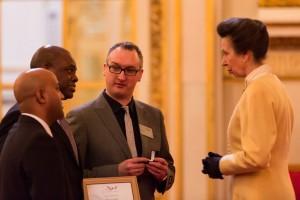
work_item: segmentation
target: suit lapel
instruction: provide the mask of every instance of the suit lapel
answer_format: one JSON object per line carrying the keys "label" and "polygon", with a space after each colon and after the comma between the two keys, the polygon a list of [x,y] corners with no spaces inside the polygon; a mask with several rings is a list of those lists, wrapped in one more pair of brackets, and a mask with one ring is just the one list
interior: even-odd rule
{"label": "suit lapel", "polygon": [[96,103],[96,107],[95,109],[98,116],[102,121],[102,122],[109,131],[115,140],[119,145],[123,151],[125,155],[129,158],[132,158],[131,153],[126,140],[122,131],[114,114],[110,106],[103,95],[102,93],[98,99],[97,99]]}
{"label": "suit lapel", "polygon": [[[149,113],[147,113],[143,104],[138,101],[135,101],[136,110],[138,119],[139,126],[144,126],[151,129],[152,128],[151,125],[152,123],[149,117]],[[143,151],[142,152],[142,156],[149,158],[152,150],[157,150],[154,148],[154,144],[155,140],[154,141],[153,136],[152,134],[152,138],[147,136],[146,135],[142,133],[141,127],[140,128],[140,132],[141,136],[142,146]]]}

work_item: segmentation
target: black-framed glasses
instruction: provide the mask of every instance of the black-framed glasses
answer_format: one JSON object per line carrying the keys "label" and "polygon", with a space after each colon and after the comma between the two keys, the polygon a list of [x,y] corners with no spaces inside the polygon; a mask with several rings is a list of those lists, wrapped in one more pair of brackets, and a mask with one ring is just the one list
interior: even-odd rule
{"label": "black-framed glasses", "polygon": [[131,67],[127,68],[124,69],[117,65],[111,65],[107,64],[108,68],[109,66],[109,71],[112,73],[116,74],[120,74],[123,70],[125,74],[125,75],[130,76],[135,76],[140,69],[136,70],[138,69],[130,68]]}

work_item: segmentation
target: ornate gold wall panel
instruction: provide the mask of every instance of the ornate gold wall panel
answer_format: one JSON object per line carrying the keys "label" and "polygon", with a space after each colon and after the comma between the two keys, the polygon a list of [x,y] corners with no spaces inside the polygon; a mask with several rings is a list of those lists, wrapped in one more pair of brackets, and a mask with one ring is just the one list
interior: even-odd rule
{"label": "ornate gold wall panel", "polygon": [[298,0],[259,0],[259,6],[262,7],[287,7],[300,6],[300,1]]}
{"label": "ornate gold wall panel", "polygon": [[163,44],[164,39],[163,36],[163,18],[165,17],[163,11],[162,2],[159,0],[151,0],[150,7],[150,45],[151,51],[150,49],[151,58],[150,63],[151,77],[150,75],[151,83],[150,89],[151,99],[151,104],[162,109],[165,114],[166,112],[165,104],[163,98],[165,93],[163,91],[167,86],[165,81],[164,83],[164,77],[168,76],[164,71],[164,64],[165,62]]}
{"label": "ornate gold wall panel", "polygon": [[270,43],[269,51],[267,56],[266,63],[270,64],[273,68],[273,72],[283,79],[300,79],[300,37],[296,38],[292,38],[288,37],[290,38],[271,38]]}
{"label": "ornate gold wall panel", "polygon": [[109,48],[114,44],[121,41],[132,41],[132,34],[135,30],[132,27],[132,13],[133,1],[123,0],[88,0],[64,0],[64,45],[73,55],[76,61],[78,70],[77,74],[79,79],[76,92],[73,99],[69,100],[65,103],[66,112],[72,108],[87,102],[95,98],[105,87],[103,76],[103,66]]}
{"label": "ornate gold wall panel", "polygon": [[[150,0],[150,83],[150,90],[149,92],[151,105],[155,106],[161,109],[165,117],[165,123],[170,147],[175,149],[175,151],[171,151],[175,161],[176,169],[176,180],[172,188],[172,193],[176,199],[182,199],[182,136],[182,89],[181,56],[182,58],[181,45],[182,41],[181,36],[181,16],[181,0],[173,0],[171,3],[163,0]],[[168,192],[162,196],[161,194],[156,194],[156,199],[170,199],[171,193]],[[171,45],[173,49],[169,49]]]}

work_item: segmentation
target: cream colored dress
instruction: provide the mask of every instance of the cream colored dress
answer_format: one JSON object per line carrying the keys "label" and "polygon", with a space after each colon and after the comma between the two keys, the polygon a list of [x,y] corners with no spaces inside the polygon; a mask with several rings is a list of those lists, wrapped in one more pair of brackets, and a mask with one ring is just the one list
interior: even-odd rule
{"label": "cream colored dress", "polygon": [[220,169],[223,175],[231,175],[230,192],[230,199],[239,200],[294,200],[295,196],[288,171],[288,156],[293,124],[293,111],[290,100],[285,88],[279,79],[271,73],[271,69],[268,65],[263,65],[251,72],[245,79],[246,87],[232,115],[227,131],[229,154],[222,157],[220,161]]}

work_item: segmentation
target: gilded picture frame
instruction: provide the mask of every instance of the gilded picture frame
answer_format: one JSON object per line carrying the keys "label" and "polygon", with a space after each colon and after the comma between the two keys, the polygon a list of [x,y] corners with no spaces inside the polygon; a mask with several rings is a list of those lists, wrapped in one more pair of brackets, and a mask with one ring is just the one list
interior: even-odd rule
{"label": "gilded picture frame", "polygon": [[134,176],[125,176],[121,177],[116,177],[94,178],[87,178],[83,179],[84,200],[104,200],[108,199],[127,200],[140,200],[140,196],[138,187],[137,178]]}

